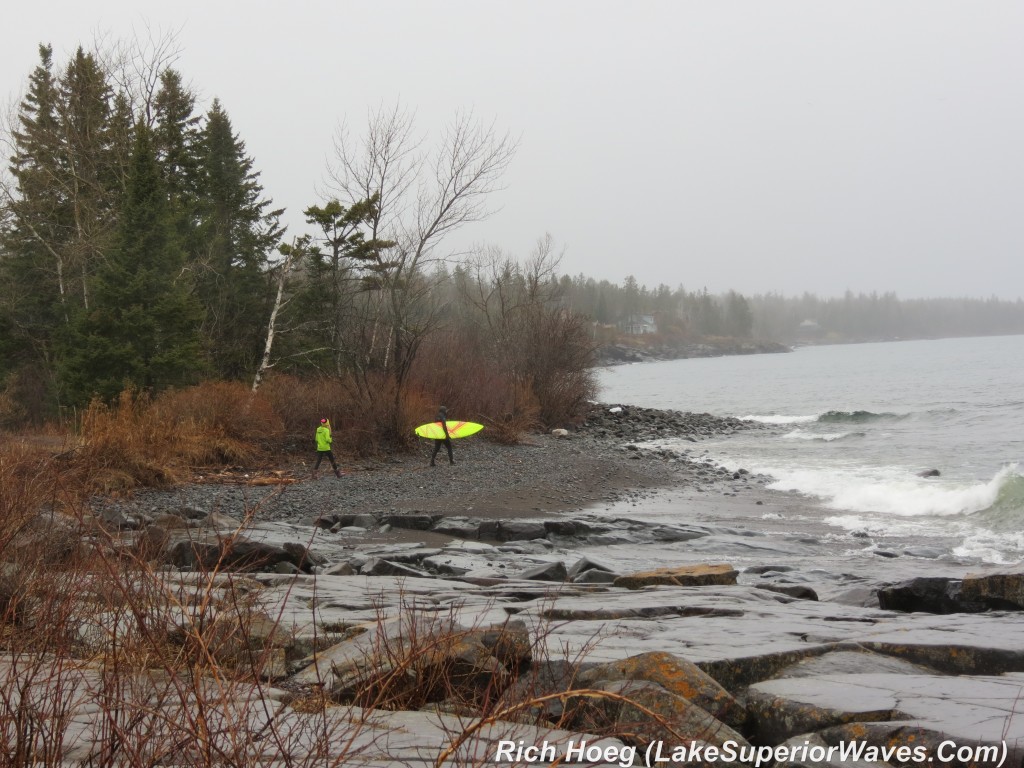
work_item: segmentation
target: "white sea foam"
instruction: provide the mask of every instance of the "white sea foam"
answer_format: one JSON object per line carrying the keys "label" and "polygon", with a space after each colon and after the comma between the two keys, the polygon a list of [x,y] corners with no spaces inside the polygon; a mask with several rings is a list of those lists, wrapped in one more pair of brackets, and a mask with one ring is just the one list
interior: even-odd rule
{"label": "white sea foam", "polygon": [[[911,518],[901,518],[894,520],[890,518],[877,518],[869,515],[847,514],[824,518],[824,523],[852,532],[863,532],[874,538],[897,537],[913,537],[937,533],[934,521]],[[961,523],[950,523],[940,532],[952,538],[961,538],[974,531]]]}
{"label": "white sea foam", "polygon": [[777,414],[769,415],[758,415],[752,414],[740,417],[743,420],[752,421],[761,423],[779,425],[807,423],[813,422],[818,419],[818,415],[781,415]]}
{"label": "white sea foam", "polygon": [[962,544],[953,549],[953,554],[959,557],[974,558],[985,562],[999,564],[1010,564],[1020,562],[1020,554],[1024,549],[1024,533],[995,533],[986,529],[979,529],[964,537]]}
{"label": "white sea foam", "polygon": [[1017,464],[1004,467],[990,481],[969,485],[938,484],[934,481],[907,475],[906,471],[893,468],[878,470],[870,474],[860,471],[836,469],[767,470],[778,479],[768,487],[778,490],[794,491],[819,497],[829,509],[865,513],[880,513],[902,517],[936,516],[941,517],[976,513],[993,505],[1002,487],[1018,474]]}
{"label": "white sea foam", "polygon": [[783,439],[792,439],[830,442],[848,437],[857,433],[850,432],[816,433],[800,429],[796,429],[782,436]]}

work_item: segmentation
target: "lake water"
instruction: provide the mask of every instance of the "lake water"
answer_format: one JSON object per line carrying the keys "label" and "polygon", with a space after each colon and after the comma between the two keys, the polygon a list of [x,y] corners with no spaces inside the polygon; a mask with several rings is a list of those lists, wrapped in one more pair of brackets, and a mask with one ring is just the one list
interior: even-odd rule
{"label": "lake water", "polygon": [[[940,535],[956,542],[955,555],[997,563],[1017,562],[1024,557],[1024,336],[1015,336],[804,347],[785,354],[679,360],[614,367],[600,371],[601,399],[605,402],[734,416],[770,424],[772,428],[699,443],[704,459],[731,469],[745,468],[771,477],[770,488],[799,493],[819,501],[823,521],[834,528],[880,535]],[[693,453],[694,443],[668,441],[657,445]],[[917,473],[937,468],[939,477],[923,478]]]}

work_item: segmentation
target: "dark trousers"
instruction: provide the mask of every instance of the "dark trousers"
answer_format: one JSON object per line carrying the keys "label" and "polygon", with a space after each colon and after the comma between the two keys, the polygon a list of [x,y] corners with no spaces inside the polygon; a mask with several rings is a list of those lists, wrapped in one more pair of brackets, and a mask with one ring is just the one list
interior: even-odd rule
{"label": "dark trousers", "polygon": [[443,445],[447,450],[448,457],[451,464],[454,464],[453,453],[450,437],[449,439],[437,440],[434,441],[434,446],[430,461],[431,465],[434,465],[436,457],[440,451]]}
{"label": "dark trousers", "polygon": [[337,472],[338,466],[331,450],[326,451],[317,451],[317,459],[313,471],[317,471],[324,457],[328,458],[333,469]]}

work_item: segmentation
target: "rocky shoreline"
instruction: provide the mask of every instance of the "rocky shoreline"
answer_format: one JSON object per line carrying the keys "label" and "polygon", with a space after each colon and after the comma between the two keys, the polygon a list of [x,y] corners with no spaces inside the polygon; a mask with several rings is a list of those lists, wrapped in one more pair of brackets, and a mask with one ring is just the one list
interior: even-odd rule
{"label": "rocky shoreline", "polygon": [[777,342],[734,339],[711,339],[700,341],[687,342],[662,340],[654,343],[642,336],[636,338],[636,343],[618,343],[602,345],[597,351],[598,365],[604,366],[643,362],[756,354],[784,353],[792,351],[790,347]]}
{"label": "rocky shoreline", "polygon": [[[442,764],[550,764],[503,748],[550,745],[566,765],[658,765],[733,765],[759,763],[787,768],[816,765],[1021,765],[1024,758],[1024,717],[1017,714],[1024,683],[1024,577],[1018,569],[978,568],[914,543],[835,533],[809,514],[807,501],[765,490],[763,478],[713,467],[700,460],[700,440],[764,426],[736,420],[604,404],[595,407],[581,428],[563,436],[541,435],[521,447],[459,440],[455,466],[427,467],[424,455],[374,465],[347,465],[345,477],[310,480],[307,467],[293,466],[272,486],[247,484],[244,470],[229,484],[204,483],[98,507],[99,517],[160,559],[173,579],[217,561],[245,571],[258,589],[262,609],[283,628],[272,683],[283,708],[312,685],[338,704],[334,719],[360,720],[358,685],[394,674],[394,653],[417,637],[444,638],[444,668],[458,670],[457,686],[375,717],[374,726],[355,738],[362,765],[432,765],[475,716],[489,722],[462,745],[472,757],[454,753]],[[642,443],[670,436],[694,441],[692,455],[645,448]],[[873,750],[860,763],[835,751],[850,746]],[[501,689],[485,713],[466,706]],[[673,756],[673,747],[695,744],[704,752]],[[235,532],[243,518],[250,520],[241,548]],[[585,741],[598,752],[567,752]],[[1003,750],[992,754],[968,750],[987,746]],[[950,742],[963,751],[948,759]]]}

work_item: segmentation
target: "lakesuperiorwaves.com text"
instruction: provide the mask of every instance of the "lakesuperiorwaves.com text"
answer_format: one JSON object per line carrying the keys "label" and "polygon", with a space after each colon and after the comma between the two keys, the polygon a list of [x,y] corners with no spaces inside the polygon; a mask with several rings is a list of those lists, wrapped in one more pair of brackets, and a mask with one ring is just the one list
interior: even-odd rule
{"label": "lakesuperiorwaves.com text", "polygon": [[498,742],[494,758],[496,764],[505,764],[596,763],[618,765],[624,768],[696,761],[715,762],[740,762],[757,767],[769,766],[781,761],[846,762],[860,761],[894,763],[937,764],[957,762],[996,766],[1003,766],[1008,754],[1006,742],[987,745],[962,745],[950,740],[942,741],[932,750],[923,745],[877,746],[861,741],[850,741],[828,746],[810,743],[763,746],[742,745],[735,741],[726,741],[718,747],[699,742],[675,746],[658,740],[643,749],[609,743],[606,739],[596,742],[580,741],[528,743],[522,740],[503,740]]}

